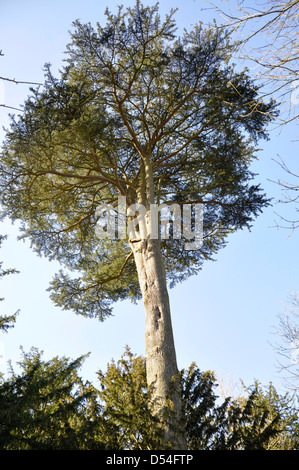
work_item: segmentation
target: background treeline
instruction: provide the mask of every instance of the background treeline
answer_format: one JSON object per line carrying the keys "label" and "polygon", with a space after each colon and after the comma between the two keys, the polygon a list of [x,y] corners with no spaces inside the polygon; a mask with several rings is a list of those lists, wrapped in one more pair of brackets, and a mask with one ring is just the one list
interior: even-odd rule
{"label": "background treeline", "polygon": [[[10,363],[8,377],[2,376],[0,380],[0,450],[60,450],[69,449],[88,450],[107,449],[111,450],[132,449],[152,450],[161,449],[161,432],[158,422],[152,417],[148,406],[150,394],[146,384],[145,358],[134,355],[128,347],[119,361],[109,363],[105,372],[99,370],[97,385],[83,380],[79,372],[86,355],[74,360],[56,357],[47,361],[43,359],[43,353],[33,347],[28,353],[23,350],[17,373]],[[256,382],[237,398],[219,398],[218,386],[214,373],[210,371],[202,372],[195,364],[191,364],[188,370],[181,371],[180,376],[187,429],[189,450],[295,450],[299,448],[298,418],[294,396],[289,392],[283,396],[278,394],[271,383],[267,388]]]}

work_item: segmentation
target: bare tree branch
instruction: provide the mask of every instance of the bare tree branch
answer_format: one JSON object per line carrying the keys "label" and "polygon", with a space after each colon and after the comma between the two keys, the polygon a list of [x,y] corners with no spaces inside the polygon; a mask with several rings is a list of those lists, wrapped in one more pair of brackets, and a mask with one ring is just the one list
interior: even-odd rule
{"label": "bare tree branch", "polygon": [[[0,81],[5,81],[13,83],[17,85],[21,85],[19,84],[26,85],[33,85],[42,86],[43,84],[39,82],[26,81],[22,81],[14,79],[1,76],[0,77]],[[0,106],[1,107],[18,111],[24,111],[20,108],[19,108],[7,105],[3,103],[1,103]],[[4,55],[1,49],[0,52],[0,57]]]}
{"label": "bare tree branch", "polygon": [[[282,204],[291,203],[294,205],[299,204],[299,175],[289,169],[285,162],[279,157],[280,161],[274,160],[283,170],[291,178],[295,178],[296,180],[291,182],[280,179],[277,181],[271,181],[273,182],[281,187],[283,192],[282,195],[282,199],[278,200],[278,203]],[[288,219],[279,214],[276,213],[282,223],[276,225],[280,228],[285,228],[291,230],[290,235],[294,232],[295,229],[299,228],[299,217],[294,216],[292,219]],[[299,212],[299,207],[295,207],[295,212]]]}
{"label": "bare tree branch", "polygon": [[0,76],[0,80],[2,80],[12,82],[18,85],[19,84],[33,85],[37,85],[42,86],[43,84],[38,82],[22,81],[17,81],[16,79],[12,79]]}
{"label": "bare tree branch", "polygon": [[295,293],[290,296],[289,304],[284,312],[278,316],[279,321],[279,325],[276,329],[276,334],[280,337],[281,341],[280,343],[275,345],[274,347],[280,358],[278,362],[278,367],[281,372],[286,372],[286,385],[291,389],[298,390],[299,382],[299,294]]}
{"label": "bare tree branch", "polygon": [[22,111],[22,109],[10,106],[4,104],[0,104],[0,107],[2,107],[15,110],[18,111]]}
{"label": "bare tree branch", "polygon": [[229,3],[222,0],[223,7],[207,2],[215,8],[230,28],[234,31],[241,46],[239,58],[253,64],[252,68],[256,70],[257,78],[264,81],[265,93],[274,95],[281,104],[280,126],[298,119],[299,91],[299,0],[267,0],[258,8],[240,0],[235,11],[231,12]]}

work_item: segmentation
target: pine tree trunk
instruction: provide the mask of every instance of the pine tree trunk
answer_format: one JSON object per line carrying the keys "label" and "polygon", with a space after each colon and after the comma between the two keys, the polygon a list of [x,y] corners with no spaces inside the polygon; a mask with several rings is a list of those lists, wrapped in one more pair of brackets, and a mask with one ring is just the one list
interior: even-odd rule
{"label": "pine tree trunk", "polygon": [[[145,335],[146,357],[147,383],[152,392],[152,412],[162,421],[165,431],[165,446],[169,441],[173,449],[187,450],[181,405],[181,395],[178,380],[174,380],[178,373],[172,326],[168,292],[160,244],[160,240],[153,240],[149,239],[131,242],[139,278],[140,287],[142,292],[145,309],[146,324]],[[164,415],[169,400],[173,407],[171,418]]]}
{"label": "pine tree trunk", "polygon": [[[150,154],[144,153],[143,160],[140,170],[140,177],[136,196],[138,204],[138,211],[143,207],[145,211],[139,220],[133,231],[129,230],[129,238],[135,261],[145,309],[145,337],[147,384],[152,396],[151,404],[153,414],[159,418],[165,430],[164,437],[165,448],[169,444],[174,449],[182,450],[187,449],[185,435],[185,427],[183,426],[182,405],[180,386],[178,379],[178,372],[171,319],[170,306],[160,238],[153,238],[151,232],[151,205],[155,203],[155,194],[153,180],[153,175]],[[171,414],[167,416],[168,407],[170,403],[172,407]],[[137,238],[135,229],[137,227]]]}

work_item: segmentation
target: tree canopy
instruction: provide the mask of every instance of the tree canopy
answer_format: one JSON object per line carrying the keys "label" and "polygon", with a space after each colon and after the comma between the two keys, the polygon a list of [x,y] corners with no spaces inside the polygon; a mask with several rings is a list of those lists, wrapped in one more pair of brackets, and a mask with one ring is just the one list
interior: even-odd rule
{"label": "tree canopy", "polygon": [[185,238],[163,240],[161,245],[167,278],[171,286],[198,272],[206,259],[212,259],[220,248],[224,246],[230,233],[240,228],[248,227],[269,201],[253,179],[250,164],[255,155],[258,139],[267,138],[266,127],[276,114],[274,103],[260,100],[257,88],[246,71],[238,73],[230,62],[231,45],[228,32],[215,26],[205,30],[200,23],[177,38],[174,10],[161,22],[157,6],[145,7],[138,1],[135,7],[124,10],[121,6],[115,15],[106,10],[107,22],[105,26],[75,23],[67,53],[66,63],[59,78],[55,78],[47,64],[44,86],[32,89],[20,115],[12,118],[1,155],[1,202],[4,214],[23,223],[23,237],[29,237],[37,253],[59,261],[67,268],[55,277],[51,286],[51,297],[57,305],[83,315],[96,317],[102,320],[110,314],[113,302],[126,298],[139,299],[140,289],[132,252],[127,239],[99,239],[96,234],[97,208],[103,204],[117,205],[118,196],[126,197],[127,205],[135,203],[148,185],[145,173],[150,167],[153,186],[152,200],[145,203],[176,203],[180,205],[204,204],[203,246],[198,250],[184,250]]}
{"label": "tree canopy", "polygon": [[[93,385],[80,378],[80,369],[86,356],[75,359],[55,357],[49,360],[43,359],[43,353],[33,347],[28,353],[23,350],[18,373],[11,367],[9,376],[0,378],[0,450],[150,450],[161,449],[161,430],[150,410],[149,397],[150,391],[147,387],[144,358],[133,354],[129,347],[118,361],[110,361],[105,371],[98,371],[98,381]],[[194,362],[187,370],[181,370],[182,396],[187,422],[188,450],[298,450],[298,412],[291,394],[279,395],[273,386],[263,387],[258,382],[244,390],[244,395],[235,399],[227,397],[219,402],[218,385],[213,371],[202,372]]]}
{"label": "tree canopy", "polygon": [[104,448],[104,445],[98,442],[96,432],[101,426],[100,418],[95,422],[94,418],[97,406],[97,394],[92,386],[81,379],[78,372],[86,356],[80,357],[73,361],[67,358],[53,358],[47,361],[41,359],[43,353],[32,347],[28,354],[22,349],[22,359],[18,364],[20,371],[16,373],[11,365],[10,376],[6,381],[3,377],[0,383],[0,448],[6,450],[36,450],[99,449]]}

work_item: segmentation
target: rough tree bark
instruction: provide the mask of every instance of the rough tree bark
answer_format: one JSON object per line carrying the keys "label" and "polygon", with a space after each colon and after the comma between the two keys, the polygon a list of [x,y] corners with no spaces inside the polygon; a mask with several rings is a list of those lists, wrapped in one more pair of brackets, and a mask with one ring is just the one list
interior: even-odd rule
{"label": "rough tree bark", "polygon": [[[134,231],[129,230],[130,244],[134,257],[145,310],[145,339],[147,383],[151,393],[153,414],[159,418],[165,429],[164,438],[165,443],[180,450],[187,449],[181,401],[180,385],[178,379],[178,371],[172,325],[169,299],[160,238],[153,238],[151,230],[151,204],[155,203],[153,179],[150,156],[145,154],[142,165],[140,182],[137,193],[138,204],[146,209],[145,217],[137,218],[138,224],[135,223]],[[168,413],[172,415],[171,419]]]}
{"label": "rough tree bark", "polygon": [[[165,441],[176,442],[177,449],[186,449],[186,444],[182,422],[183,418],[182,414],[179,384],[175,378],[178,373],[171,318],[169,300],[159,240],[143,240],[131,243],[135,260],[145,308],[145,338],[147,382],[152,394],[152,405],[153,413],[159,417],[165,426]],[[167,402],[172,401],[173,407],[175,430],[163,414],[167,409]]]}

